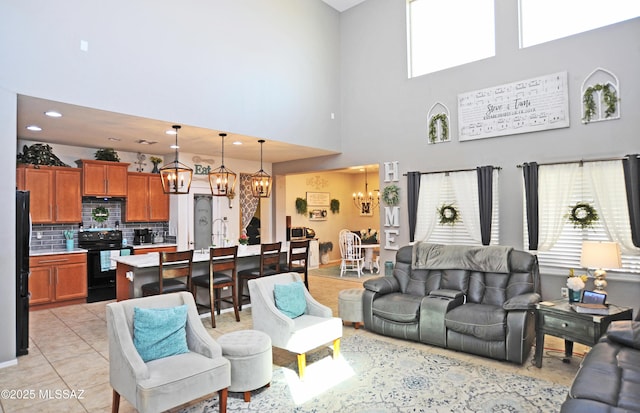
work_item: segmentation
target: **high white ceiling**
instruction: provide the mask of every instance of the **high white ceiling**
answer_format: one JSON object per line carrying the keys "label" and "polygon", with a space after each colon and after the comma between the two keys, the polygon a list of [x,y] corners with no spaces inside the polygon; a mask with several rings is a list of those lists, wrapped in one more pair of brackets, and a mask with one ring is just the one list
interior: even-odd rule
{"label": "high white ceiling", "polygon": [[340,12],[341,12],[350,8],[365,1],[366,0],[323,0],[323,1],[331,6]]}

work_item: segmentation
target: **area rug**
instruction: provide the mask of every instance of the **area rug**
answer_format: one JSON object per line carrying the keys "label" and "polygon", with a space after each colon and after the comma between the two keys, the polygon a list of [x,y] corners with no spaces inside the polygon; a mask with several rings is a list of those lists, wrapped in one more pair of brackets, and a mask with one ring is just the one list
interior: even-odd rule
{"label": "area rug", "polygon": [[[393,344],[359,335],[343,338],[341,356],[333,361],[330,349],[323,349],[309,355],[304,383],[298,379],[296,365],[275,368],[271,386],[253,392],[249,403],[244,402],[240,393],[229,393],[227,410],[231,412],[347,412],[351,413],[374,412],[557,412],[569,391],[566,387],[542,380],[500,371],[494,368],[479,366],[472,363]],[[218,401],[217,397],[186,409],[182,413],[218,413]]]}
{"label": "area rug", "polygon": [[367,279],[372,278],[378,277],[384,275],[383,273],[375,273],[375,271],[372,273],[367,270],[363,271],[359,278],[358,275],[355,271],[346,271],[341,278],[340,273],[340,264],[335,264],[337,265],[325,266],[311,270],[309,270],[309,275],[316,276],[331,278],[349,281],[362,282]]}

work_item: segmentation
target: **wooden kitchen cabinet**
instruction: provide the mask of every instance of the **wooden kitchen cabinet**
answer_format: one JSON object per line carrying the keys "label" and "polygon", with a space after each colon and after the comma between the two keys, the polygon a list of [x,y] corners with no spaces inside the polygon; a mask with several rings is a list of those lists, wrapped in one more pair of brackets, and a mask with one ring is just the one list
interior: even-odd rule
{"label": "wooden kitchen cabinet", "polygon": [[163,192],[161,179],[159,174],[139,173],[130,172],[128,175],[128,190],[125,219],[126,222],[154,222],[169,221],[169,195]]}
{"label": "wooden kitchen cabinet", "polygon": [[127,176],[129,163],[93,160],[78,160],[77,163],[82,169],[82,196],[90,196],[127,197]]}
{"label": "wooden kitchen cabinet", "polygon": [[33,223],[79,223],[82,219],[81,170],[77,168],[41,166],[36,169],[31,165],[18,165],[17,171],[17,189],[30,191],[30,212]]}
{"label": "wooden kitchen cabinet", "polygon": [[29,279],[30,307],[34,309],[38,309],[86,302],[87,292],[87,266],[86,253],[68,253],[66,254],[49,254],[30,257],[30,266],[31,274]]}

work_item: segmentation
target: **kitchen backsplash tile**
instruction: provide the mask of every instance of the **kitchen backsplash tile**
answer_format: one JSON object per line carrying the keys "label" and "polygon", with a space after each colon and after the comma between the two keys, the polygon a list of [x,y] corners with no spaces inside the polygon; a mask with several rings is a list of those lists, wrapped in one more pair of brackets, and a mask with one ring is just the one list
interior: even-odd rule
{"label": "kitchen backsplash tile", "polygon": [[[116,229],[116,222],[124,237],[130,246],[133,243],[134,229],[148,228],[155,232],[163,233],[168,231],[168,222],[144,222],[124,223],[122,219],[125,206],[124,201],[120,200],[83,200],[82,209],[82,221],[84,229],[97,228],[105,228]],[[54,251],[64,249],[65,245],[64,230],[73,230],[74,234],[74,243],[77,248],[78,234],[80,223],[75,224],[35,224],[32,226],[31,249],[39,251],[48,250]],[[95,221],[92,214],[93,209],[101,206],[105,208],[109,211],[109,218],[104,222],[100,223]],[[170,236],[164,242],[171,242]]]}

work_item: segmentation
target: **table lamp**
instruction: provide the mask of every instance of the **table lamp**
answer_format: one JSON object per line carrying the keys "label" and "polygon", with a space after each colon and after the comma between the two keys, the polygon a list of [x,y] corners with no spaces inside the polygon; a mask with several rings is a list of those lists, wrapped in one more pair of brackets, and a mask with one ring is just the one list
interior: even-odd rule
{"label": "table lamp", "polygon": [[618,243],[614,242],[586,241],[582,241],[581,266],[590,269],[595,269],[594,274],[594,283],[595,291],[601,293],[606,293],[605,289],[607,285],[606,276],[606,271],[602,268],[612,269],[621,267],[621,255]]}

